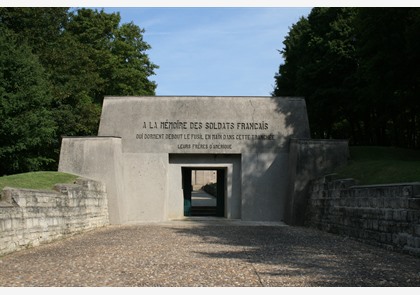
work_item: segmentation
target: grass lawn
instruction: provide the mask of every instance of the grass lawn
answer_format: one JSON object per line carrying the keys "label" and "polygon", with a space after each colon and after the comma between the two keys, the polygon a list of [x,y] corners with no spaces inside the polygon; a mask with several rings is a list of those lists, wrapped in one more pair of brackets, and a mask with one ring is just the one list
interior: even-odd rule
{"label": "grass lawn", "polygon": [[409,182],[420,182],[420,150],[413,150],[400,148],[386,147],[365,147],[350,147],[350,159],[349,164],[335,172],[342,178],[353,178],[359,181],[360,185],[379,184]]}
{"label": "grass lawn", "polygon": [[32,172],[12,175],[0,177],[0,191],[7,186],[16,188],[37,189],[48,190],[52,189],[55,184],[60,183],[73,183],[78,176],[60,172],[46,171],[44,172]]}

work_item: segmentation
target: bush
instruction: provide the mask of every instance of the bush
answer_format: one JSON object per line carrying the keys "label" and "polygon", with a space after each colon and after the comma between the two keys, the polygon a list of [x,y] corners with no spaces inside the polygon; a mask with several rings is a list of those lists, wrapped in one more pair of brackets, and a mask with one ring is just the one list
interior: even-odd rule
{"label": "bush", "polygon": [[217,195],[217,183],[209,183],[205,185],[201,187],[201,189],[206,192],[214,196],[215,198]]}

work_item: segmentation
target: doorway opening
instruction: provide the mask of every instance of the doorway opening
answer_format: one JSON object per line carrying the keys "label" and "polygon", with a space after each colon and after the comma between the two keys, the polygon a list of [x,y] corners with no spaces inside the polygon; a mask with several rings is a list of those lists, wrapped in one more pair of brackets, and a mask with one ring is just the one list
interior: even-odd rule
{"label": "doorway opening", "polygon": [[225,217],[226,172],[226,168],[214,168],[182,167],[182,182],[184,202],[184,216],[208,216]]}

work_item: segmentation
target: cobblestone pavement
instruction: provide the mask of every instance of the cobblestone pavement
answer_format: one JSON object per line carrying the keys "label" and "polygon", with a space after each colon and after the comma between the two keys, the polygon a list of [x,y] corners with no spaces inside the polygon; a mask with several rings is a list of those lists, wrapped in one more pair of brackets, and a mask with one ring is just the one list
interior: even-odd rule
{"label": "cobblestone pavement", "polygon": [[360,286],[371,287],[404,286],[420,287],[420,258],[393,252],[308,228],[283,226],[275,224],[250,223],[240,222],[202,221],[198,220],[119,226],[110,226],[37,247],[24,250],[0,257],[0,286],[5,287],[21,286],[26,287],[100,287],[105,286],[128,287],[144,286],[189,287],[227,287],[234,286],[249,287],[268,286],[275,287]]}

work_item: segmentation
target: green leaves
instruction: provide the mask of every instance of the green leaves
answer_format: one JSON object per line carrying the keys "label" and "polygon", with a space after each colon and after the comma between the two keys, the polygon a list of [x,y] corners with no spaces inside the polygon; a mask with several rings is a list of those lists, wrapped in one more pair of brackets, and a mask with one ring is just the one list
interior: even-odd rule
{"label": "green leaves", "polygon": [[53,160],[48,149],[51,148],[55,137],[56,127],[51,109],[52,96],[49,92],[49,86],[45,72],[37,57],[33,54],[28,46],[17,44],[17,37],[5,28],[0,28],[0,72],[3,73],[0,80],[0,163],[0,175],[46,168]]}
{"label": "green leaves", "polygon": [[0,119],[2,123],[0,129],[0,159],[2,163],[0,175],[5,174],[30,171],[49,168],[56,169],[60,145],[61,136],[75,136],[96,135],[99,123],[102,101],[105,95],[155,95],[156,84],[148,79],[158,67],[150,61],[146,52],[150,47],[143,39],[144,30],[133,24],[120,24],[121,17],[116,13],[108,14],[103,11],[88,9],[70,9],[61,8],[0,8],[0,27],[2,31],[0,42],[0,96]]}
{"label": "green leaves", "polygon": [[111,95],[115,94],[120,95],[150,95],[154,94],[157,84],[148,80],[149,76],[154,75],[154,70],[158,67],[151,62],[144,51],[150,49],[149,45],[143,41],[142,34],[145,32],[130,22],[129,24],[123,24],[115,33],[115,37],[111,44],[111,52],[113,56],[111,71],[112,83],[108,83],[107,93]]}
{"label": "green leaves", "polygon": [[418,69],[420,59],[418,54],[420,47],[420,9],[416,8],[314,8],[307,18],[303,18],[292,27],[284,42],[285,47],[282,53],[285,60],[275,77],[277,83],[272,95],[279,96],[292,95],[305,96],[313,138],[348,138],[352,144],[364,144],[393,145],[407,147],[420,147],[420,106],[419,95],[420,75]]}
{"label": "green leaves", "polygon": [[276,76],[276,88],[273,93],[277,96],[292,95],[305,97],[308,108],[308,112],[313,138],[329,138],[336,133],[334,123],[339,121],[343,127],[342,121],[352,112],[347,111],[345,101],[352,98],[352,92],[347,85],[351,84],[352,74],[356,65],[356,60],[354,56],[354,47],[350,44],[353,31],[350,24],[354,14],[352,8],[314,8],[307,19],[303,18],[292,28],[284,43],[285,47],[283,54],[286,63],[280,66],[279,72]]}

